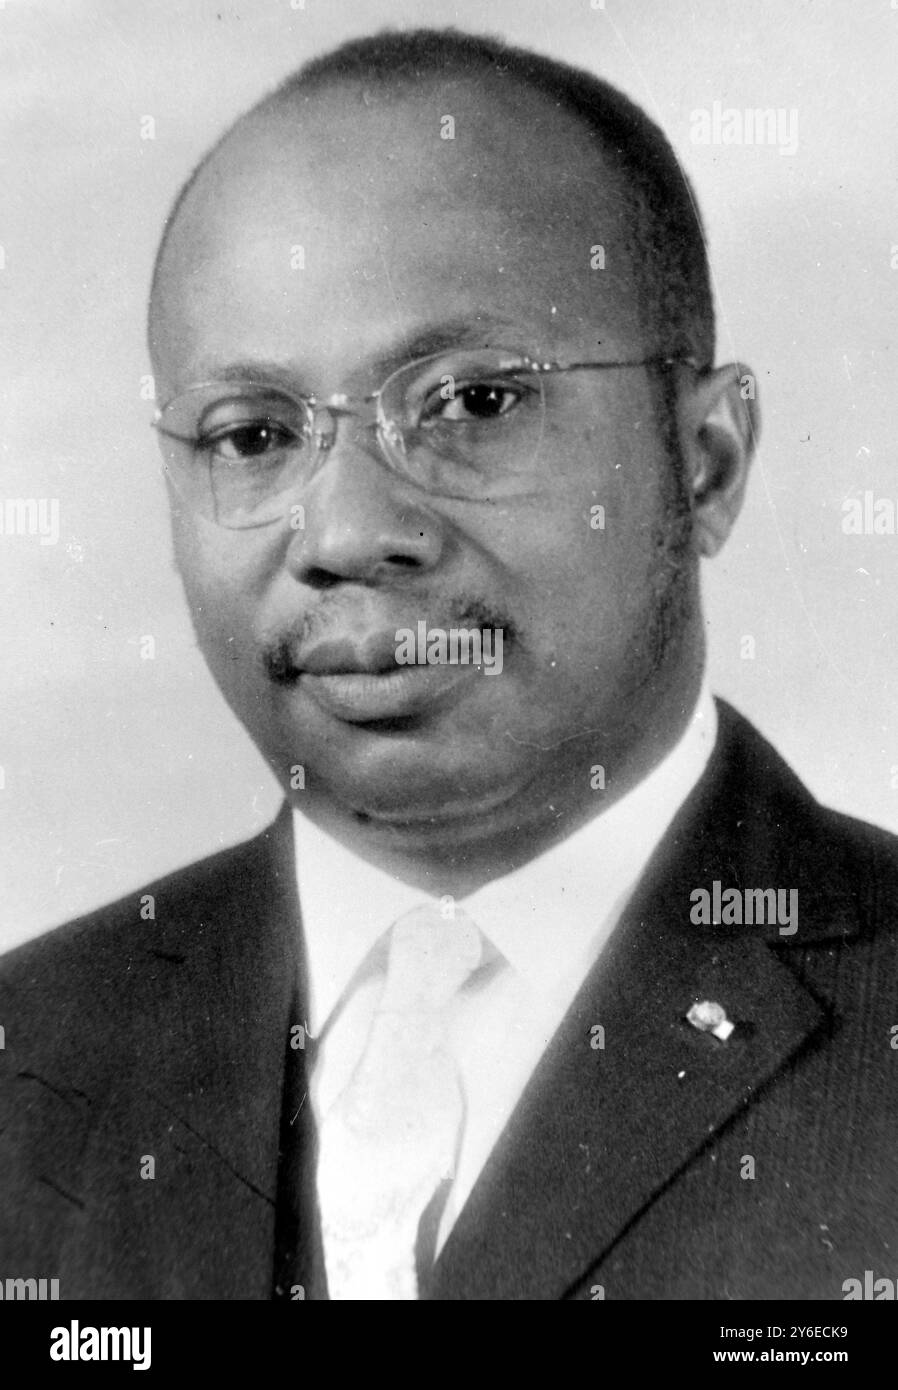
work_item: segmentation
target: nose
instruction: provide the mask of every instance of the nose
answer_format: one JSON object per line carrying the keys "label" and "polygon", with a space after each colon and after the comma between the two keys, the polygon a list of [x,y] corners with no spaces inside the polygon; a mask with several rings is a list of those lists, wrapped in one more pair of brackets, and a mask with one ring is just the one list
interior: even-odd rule
{"label": "nose", "polygon": [[290,540],[288,566],[299,581],[316,588],[327,588],[341,581],[380,583],[409,572],[425,572],[437,566],[445,544],[446,525],[424,495],[393,474],[381,453],[373,429],[342,413],[338,419],[324,420],[319,446],[324,449],[320,466],[303,493],[303,525]]}

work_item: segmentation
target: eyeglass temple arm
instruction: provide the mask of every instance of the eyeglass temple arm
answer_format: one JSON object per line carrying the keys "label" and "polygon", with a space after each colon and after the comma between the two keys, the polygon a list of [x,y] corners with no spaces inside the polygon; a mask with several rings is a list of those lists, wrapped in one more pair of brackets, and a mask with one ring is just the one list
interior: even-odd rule
{"label": "eyeglass temple arm", "polygon": [[702,369],[698,359],[691,355],[683,356],[660,356],[634,360],[622,360],[606,362],[582,361],[568,363],[558,362],[548,362],[542,363],[534,361],[529,363],[530,369],[540,373],[562,372],[575,370],[596,369],[615,369],[651,366],[663,366],[684,365],[696,370]]}

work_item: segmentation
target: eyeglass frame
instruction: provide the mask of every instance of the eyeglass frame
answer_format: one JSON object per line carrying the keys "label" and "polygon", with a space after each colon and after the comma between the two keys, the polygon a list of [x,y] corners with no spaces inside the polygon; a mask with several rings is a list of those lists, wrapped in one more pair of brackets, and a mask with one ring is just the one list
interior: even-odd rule
{"label": "eyeglass frame", "polygon": [[[361,415],[352,405],[361,406],[376,402],[375,417],[365,428],[375,427],[379,453],[391,471],[400,478],[404,477],[388,453],[383,438],[395,423],[383,414],[381,397],[394,377],[416,366],[452,356],[452,348],[412,359],[390,372],[377,391],[360,397],[338,392],[323,399],[293,391],[290,387],[272,381],[240,379],[230,381],[213,378],[193,384],[169,399],[164,406],[158,407],[151,425],[162,436],[196,447],[200,440],[162,428],[161,421],[165,412],[174,402],[191,393],[217,386],[232,388],[249,386],[260,391],[270,389],[303,408],[316,454],[325,454],[334,446],[337,431],[335,417]],[[565,362],[554,360],[540,361],[525,353],[507,350],[510,361],[501,363],[502,370],[531,372],[539,376],[582,370],[603,370],[648,367],[668,368],[679,364],[697,371],[704,370],[694,355],[657,355],[635,360],[624,359],[604,362],[588,361]],[[225,529],[250,530],[274,524],[279,518],[273,517],[264,521],[232,528],[214,518],[213,523]],[[317,422],[321,411],[328,414],[330,427],[327,431],[319,428]],[[489,351],[489,349],[457,348],[457,352]]]}

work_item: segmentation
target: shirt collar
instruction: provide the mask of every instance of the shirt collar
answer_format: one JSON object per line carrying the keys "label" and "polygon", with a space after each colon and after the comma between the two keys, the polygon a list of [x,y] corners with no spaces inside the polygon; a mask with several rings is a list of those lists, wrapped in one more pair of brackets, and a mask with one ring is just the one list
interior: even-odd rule
{"label": "shirt collar", "polygon": [[[636,787],[576,831],[523,866],[492,881],[458,903],[532,988],[547,991],[599,950],[673,818],[704,772],[716,740],[718,715],[706,680],[690,721],[677,744]],[[310,980],[308,1029],[317,1037],[357,968],[397,918],[419,905],[440,901],[374,866],[324,832],[299,811],[293,813],[297,881]]]}

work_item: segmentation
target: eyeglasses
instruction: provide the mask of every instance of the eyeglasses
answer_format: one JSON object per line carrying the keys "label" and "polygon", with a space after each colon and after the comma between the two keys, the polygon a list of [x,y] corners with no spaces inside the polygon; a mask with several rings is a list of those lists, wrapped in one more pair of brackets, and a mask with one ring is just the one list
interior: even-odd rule
{"label": "eyeglasses", "polygon": [[312,478],[335,441],[339,418],[349,415],[375,432],[382,459],[395,474],[426,492],[444,498],[481,500],[518,491],[531,484],[545,435],[572,414],[572,401],[548,396],[545,383],[550,374],[642,367],[700,366],[694,357],[674,356],[604,362],[540,362],[527,355],[498,349],[446,352],[413,360],[392,373],[377,392],[358,399],[337,393],[325,399],[302,395],[278,385],[252,381],[206,382],[192,386],[158,410],[153,424],[161,436],[165,468],[176,490],[190,510],[231,530],[266,526],[286,517],[290,500]]}

